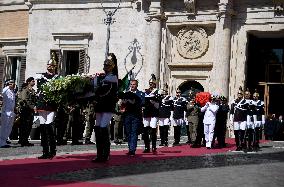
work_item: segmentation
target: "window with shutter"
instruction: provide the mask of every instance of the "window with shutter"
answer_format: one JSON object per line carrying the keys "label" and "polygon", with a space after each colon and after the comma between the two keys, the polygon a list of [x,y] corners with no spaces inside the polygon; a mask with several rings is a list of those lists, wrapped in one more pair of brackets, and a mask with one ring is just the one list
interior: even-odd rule
{"label": "window with shutter", "polygon": [[57,69],[57,73],[60,75],[64,75],[63,60],[62,54],[60,49],[54,49],[50,50],[50,57],[51,59],[51,55],[53,51],[56,55],[56,60],[58,64]]}
{"label": "window with shutter", "polygon": [[22,56],[20,59],[19,70],[18,79],[19,84],[18,86],[20,90],[22,86],[22,85],[25,81],[26,79],[25,75],[26,67],[26,56]]}
{"label": "window with shutter", "polygon": [[6,59],[6,56],[0,56],[0,88],[2,89],[4,86],[4,67]]}
{"label": "window with shutter", "polygon": [[79,74],[86,73],[86,66],[85,68],[86,64],[86,51],[84,50],[80,50],[79,53],[79,68],[78,70]]}

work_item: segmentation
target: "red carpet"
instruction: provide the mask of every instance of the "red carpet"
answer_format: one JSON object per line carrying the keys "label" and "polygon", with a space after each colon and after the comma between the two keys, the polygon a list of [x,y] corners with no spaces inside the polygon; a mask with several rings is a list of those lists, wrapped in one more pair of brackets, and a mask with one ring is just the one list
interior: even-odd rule
{"label": "red carpet", "polygon": [[228,147],[221,149],[214,149],[208,150],[204,147],[200,148],[191,148],[187,145],[185,145],[174,147],[167,147],[159,148],[157,154],[149,153],[143,154],[141,149],[137,150],[137,155],[133,157],[126,156],[127,150],[121,151],[111,151],[111,158],[109,162],[104,164],[99,164],[91,163],[90,160],[96,156],[93,154],[88,154],[70,155],[58,156],[51,160],[39,160],[35,158],[0,161],[0,187],[13,187],[26,186],[30,187],[47,186],[53,186],[62,187],[60,186],[83,187],[93,186],[100,187],[110,187],[114,186],[119,187],[118,185],[103,184],[83,182],[56,181],[40,179],[39,177],[57,173],[74,171],[89,168],[107,167],[117,165],[131,164],[141,162],[165,159],[170,159],[175,157],[192,156],[199,156],[207,154],[226,152],[235,149],[233,139],[227,139]]}

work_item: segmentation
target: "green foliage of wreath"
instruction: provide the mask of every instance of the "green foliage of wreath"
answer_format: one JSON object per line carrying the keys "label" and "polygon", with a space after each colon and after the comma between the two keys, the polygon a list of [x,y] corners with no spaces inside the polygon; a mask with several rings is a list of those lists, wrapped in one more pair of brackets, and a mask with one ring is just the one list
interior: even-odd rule
{"label": "green foliage of wreath", "polygon": [[48,102],[55,103],[58,105],[67,105],[72,102],[78,98],[78,96],[83,95],[88,92],[92,91],[92,86],[91,80],[89,77],[77,75],[69,75],[65,77],[60,77],[56,79],[49,81],[42,85],[42,91],[44,95],[44,100]]}

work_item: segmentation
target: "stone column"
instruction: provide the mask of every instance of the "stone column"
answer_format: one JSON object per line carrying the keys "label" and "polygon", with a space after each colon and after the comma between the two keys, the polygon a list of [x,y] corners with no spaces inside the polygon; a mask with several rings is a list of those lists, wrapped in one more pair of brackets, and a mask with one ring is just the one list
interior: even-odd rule
{"label": "stone column", "polygon": [[215,57],[215,61],[213,67],[214,68],[213,72],[214,72],[211,77],[212,84],[211,85],[212,87],[210,91],[214,93],[215,92],[224,96],[228,97],[229,91],[229,86],[230,64],[231,42],[231,21],[233,0],[220,0],[220,3],[218,3],[219,8],[219,12],[217,16],[219,20],[216,24],[216,32]]}
{"label": "stone column", "polygon": [[147,22],[147,24],[145,28],[145,39],[144,43],[145,49],[144,74],[146,76],[143,76],[146,89],[148,86],[148,81],[151,77],[151,74],[155,74],[156,77],[158,81],[158,83],[157,88],[159,85],[160,71],[161,49],[161,18],[162,20],[161,11],[162,13],[161,7],[161,3],[159,0],[157,1],[149,1],[149,13],[147,13],[147,17],[145,18]]}

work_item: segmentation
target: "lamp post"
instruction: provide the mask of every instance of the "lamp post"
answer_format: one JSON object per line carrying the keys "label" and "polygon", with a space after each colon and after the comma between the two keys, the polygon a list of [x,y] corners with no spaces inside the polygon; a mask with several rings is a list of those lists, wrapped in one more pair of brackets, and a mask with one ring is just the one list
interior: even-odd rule
{"label": "lamp post", "polygon": [[105,57],[106,59],[109,53],[109,48],[110,32],[110,25],[114,23],[115,21],[115,19],[113,17],[115,14],[120,5],[121,1],[122,0],[119,0],[119,4],[118,5],[114,11],[108,10],[110,11],[106,11],[105,7],[103,5],[102,0],[101,1],[101,5],[106,15],[106,19],[105,17],[104,22],[107,26],[107,32],[106,47]]}

